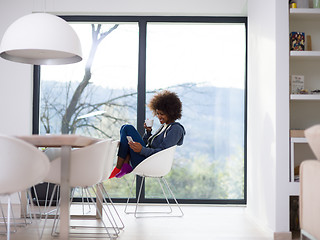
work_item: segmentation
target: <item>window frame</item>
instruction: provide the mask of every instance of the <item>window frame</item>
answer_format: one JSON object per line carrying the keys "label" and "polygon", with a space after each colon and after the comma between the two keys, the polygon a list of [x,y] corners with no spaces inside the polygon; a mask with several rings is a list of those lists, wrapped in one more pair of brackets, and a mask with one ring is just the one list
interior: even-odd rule
{"label": "window frame", "polygon": [[[153,22],[174,23],[243,23],[245,26],[245,34],[246,38],[245,43],[245,51],[244,102],[244,199],[178,199],[179,203],[184,204],[247,204],[247,17],[236,17],[214,16],[96,16],[74,15],[65,15],[60,17],[68,22],[90,22],[94,23],[99,22],[134,22],[139,24],[139,40],[138,73],[138,85],[137,89],[138,93],[137,102],[137,129],[141,136],[144,132],[144,128],[143,125],[145,117],[146,91],[146,50],[147,28],[147,23]],[[39,134],[40,87],[40,79],[41,67],[38,65],[34,65],[33,74],[33,109],[32,132],[34,134]],[[155,199],[145,198],[145,190],[143,186],[140,203],[165,203],[165,199]],[[136,187],[136,193],[138,193],[142,178],[137,176]],[[116,198],[112,200],[117,203],[125,203],[128,198]],[[81,201],[80,197],[79,199],[74,199],[75,202]],[[135,198],[131,200],[134,202]]]}

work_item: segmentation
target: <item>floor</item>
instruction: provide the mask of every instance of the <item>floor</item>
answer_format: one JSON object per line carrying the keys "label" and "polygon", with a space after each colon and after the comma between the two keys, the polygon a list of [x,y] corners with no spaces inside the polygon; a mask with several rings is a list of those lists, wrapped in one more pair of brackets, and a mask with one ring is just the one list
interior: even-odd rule
{"label": "floor", "polygon": [[[245,213],[245,207],[241,206],[207,206],[181,205],[184,212],[184,217],[150,217],[136,218],[131,214],[124,214],[124,205],[116,205],[119,213],[125,225],[118,238],[120,240],[187,240],[191,239],[212,240],[272,240],[272,238],[247,217]],[[11,239],[32,240],[37,239],[37,230],[35,223],[24,227],[19,227],[17,232],[11,234]],[[49,220],[42,239],[60,239],[57,237],[52,237],[50,233],[53,220]],[[96,238],[79,238],[75,237],[74,239],[98,239]],[[152,209],[160,209],[160,206],[152,206]],[[0,239],[6,239],[6,235],[0,235]],[[43,219],[39,224],[43,224]],[[89,220],[95,222],[97,220]]]}

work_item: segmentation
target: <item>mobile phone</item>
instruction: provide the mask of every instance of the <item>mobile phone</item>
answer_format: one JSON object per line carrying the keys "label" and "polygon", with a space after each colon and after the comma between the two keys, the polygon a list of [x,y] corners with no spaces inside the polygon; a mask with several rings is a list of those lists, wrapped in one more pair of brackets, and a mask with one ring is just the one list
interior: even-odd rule
{"label": "mobile phone", "polygon": [[131,136],[127,136],[128,143],[129,142],[133,142],[133,140]]}

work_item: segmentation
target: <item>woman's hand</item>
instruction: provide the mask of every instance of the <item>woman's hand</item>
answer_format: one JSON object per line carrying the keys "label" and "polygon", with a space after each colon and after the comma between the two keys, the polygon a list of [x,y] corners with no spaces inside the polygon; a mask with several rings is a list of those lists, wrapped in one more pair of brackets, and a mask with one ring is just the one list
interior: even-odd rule
{"label": "woman's hand", "polygon": [[144,123],[144,128],[145,128],[147,132],[151,132],[152,131],[152,127],[147,127],[146,123]]}
{"label": "woman's hand", "polygon": [[128,142],[129,145],[131,149],[135,152],[140,153],[142,149],[142,145],[138,142]]}

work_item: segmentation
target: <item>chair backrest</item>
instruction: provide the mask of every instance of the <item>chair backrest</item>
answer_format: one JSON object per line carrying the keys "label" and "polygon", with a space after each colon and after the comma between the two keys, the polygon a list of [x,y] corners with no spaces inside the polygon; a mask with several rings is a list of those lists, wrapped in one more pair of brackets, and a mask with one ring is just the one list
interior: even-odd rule
{"label": "chair backrest", "polygon": [[32,145],[24,141],[17,138],[3,135],[0,135],[0,194],[8,194],[24,190],[43,181],[49,170],[49,160],[45,154],[38,149]]}
{"label": "chair backrest", "polygon": [[[70,174],[70,187],[85,187],[94,185],[100,182],[102,175],[102,170],[104,166],[105,160],[107,157],[107,153],[111,144],[111,139],[107,139],[93,144],[83,148],[76,149],[71,151]],[[49,174],[45,177],[45,181],[56,184],[60,184],[61,178],[61,159],[60,157],[51,161]]]}
{"label": "chair backrest", "polygon": [[301,163],[300,168],[300,195],[299,199],[300,223],[300,228],[310,234],[316,239],[320,239],[320,187],[319,189],[320,181],[320,161],[316,160],[306,160]]}
{"label": "chair backrest", "polygon": [[306,138],[310,147],[318,160],[320,160],[320,124],[318,124],[309,128],[304,131],[305,135]]}
{"label": "chair backrest", "polygon": [[161,177],[166,175],[170,172],[173,162],[173,160],[176,148],[176,145],[169,148],[163,150],[154,154],[142,161],[139,165],[135,167],[132,173],[133,173],[137,175],[151,177]]}
{"label": "chair backrest", "polygon": [[108,179],[113,169],[113,165],[114,161],[120,141],[118,140],[114,140],[116,141],[112,141],[111,145],[107,154],[107,157],[104,164],[104,168],[103,169],[101,182],[102,182],[107,179]]}

